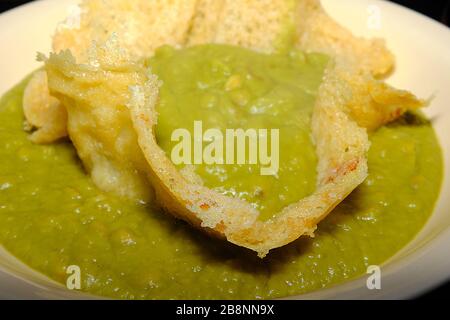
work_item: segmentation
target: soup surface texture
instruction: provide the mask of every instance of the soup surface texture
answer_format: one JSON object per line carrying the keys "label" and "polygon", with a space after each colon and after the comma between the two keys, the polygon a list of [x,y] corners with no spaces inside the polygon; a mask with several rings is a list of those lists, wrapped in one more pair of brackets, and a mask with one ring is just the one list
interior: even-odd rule
{"label": "soup surface texture", "polygon": [[[66,268],[74,264],[81,268],[82,291],[104,296],[127,299],[217,299],[274,298],[304,293],[331,286],[364,274],[368,265],[381,264],[407,244],[421,229],[431,214],[439,192],[442,175],[441,151],[431,124],[419,115],[407,115],[400,120],[371,134],[368,179],[320,224],[314,239],[305,237],[285,247],[275,250],[264,260],[257,258],[255,254],[222,241],[210,238],[165,214],[152,204],[134,203],[99,191],[84,171],[70,142],[47,145],[34,145],[28,140],[23,128],[22,96],[26,80],[5,95],[0,102],[0,243],[9,251],[28,265],[59,282],[66,283]],[[327,57],[293,52],[287,56],[265,56],[240,49],[213,46],[179,51],[164,46],[148,63],[164,82],[159,107],[160,117],[157,132],[158,142],[169,153],[172,147],[169,134],[176,127],[192,127],[193,120],[203,120],[205,128],[280,128],[280,177],[261,177],[254,166],[199,165],[195,169],[206,184],[226,194],[237,195],[249,201],[262,211],[264,219],[283,206],[296,201],[314,191],[316,158],[308,129],[312,105]],[[189,83],[182,80],[189,76],[196,80]],[[184,109],[175,110],[182,100]]]}

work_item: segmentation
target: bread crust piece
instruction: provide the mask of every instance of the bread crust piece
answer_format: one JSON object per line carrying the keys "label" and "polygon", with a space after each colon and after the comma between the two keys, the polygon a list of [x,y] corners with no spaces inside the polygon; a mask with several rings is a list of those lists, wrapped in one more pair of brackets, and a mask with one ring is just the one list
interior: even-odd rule
{"label": "bread crust piece", "polygon": [[382,77],[387,75],[394,67],[395,63],[395,59],[392,53],[386,47],[384,40],[380,39],[368,39],[357,37],[330,17],[323,8],[319,0],[300,0],[296,17],[298,37],[297,43],[297,47],[307,52],[321,52],[357,66],[376,77]]}

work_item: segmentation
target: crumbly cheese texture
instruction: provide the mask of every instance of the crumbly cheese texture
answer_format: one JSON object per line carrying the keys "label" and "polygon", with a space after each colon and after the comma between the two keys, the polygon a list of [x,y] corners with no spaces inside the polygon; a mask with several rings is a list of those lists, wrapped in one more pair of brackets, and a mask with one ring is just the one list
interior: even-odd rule
{"label": "crumbly cheese texture", "polygon": [[[162,206],[175,216],[238,245],[255,250],[262,258],[272,249],[288,244],[303,235],[312,235],[318,223],[367,177],[367,153],[369,142],[366,132],[397,118],[407,110],[422,107],[425,103],[407,92],[394,89],[373,78],[384,74],[393,67],[393,58],[382,42],[356,38],[329,18],[316,0],[277,1],[271,11],[266,8],[273,2],[259,1],[155,1],[94,0],[82,2],[80,28],[63,28],[55,35],[54,50],[71,49],[51,56],[46,62],[50,93],[59,99],[68,114],[67,129],[80,157],[97,185],[102,189],[125,197],[147,199],[153,186]],[[319,158],[317,190],[314,194],[284,209],[271,220],[263,222],[257,220],[259,212],[244,201],[224,196],[185,178],[174,166],[156,142],[153,129],[157,120],[155,106],[159,92],[159,81],[145,69],[135,58],[152,55],[154,49],[164,43],[182,46],[186,44],[215,42],[245,46],[259,51],[276,51],[285,26],[290,29],[290,20],[298,24],[294,29],[294,43],[303,50],[326,52],[336,61],[328,68],[318,95],[312,121],[312,130]],[[102,41],[115,31],[123,41],[120,48],[114,40],[104,45],[91,45],[92,40]],[[132,27],[140,23],[144,28]]]}
{"label": "crumbly cheese texture", "polygon": [[186,41],[187,33],[194,15],[198,0],[135,0],[131,1],[119,0],[84,0],[80,6],[79,12],[80,16],[78,25],[67,24],[73,20],[72,16],[57,29],[53,39],[53,51],[58,52],[69,48],[79,63],[86,61],[88,50],[93,41],[105,43],[113,33],[119,34],[124,47],[126,47],[131,57],[137,59],[148,55],[161,45],[168,44],[176,46],[181,45]]}
{"label": "crumbly cheese texture", "polygon": [[[199,0],[197,10],[188,39],[187,45],[191,45],[209,43],[230,44],[264,52],[272,52],[283,47],[281,43],[284,40],[288,42],[294,41],[295,32],[294,23],[297,1],[293,0],[248,0],[244,1],[226,0],[221,1],[213,0]],[[292,39],[282,39],[291,37]]]}
{"label": "crumbly cheese texture", "polygon": [[297,31],[296,44],[299,48],[308,52],[319,52],[327,54],[334,57],[338,60],[353,64],[377,77],[382,77],[389,73],[393,68],[395,64],[395,60],[393,55],[386,47],[384,40],[380,39],[368,39],[357,37],[330,17],[323,8],[319,0],[302,0],[298,2],[296,19]]}
{"label": "crumbly cheese texture", "polygon": [[[394,58],[381,39],[365,39],[356,37],[349,31],[334,21],[323,9],[319,0],[175,0],[171,1],[161,0],[150,1],[146,0],[83,0],[79,6],[74,6],[66,20],[58,26],[53,38],[53,52],[69,49],[78,63],[87,62],[92,42],[105,43],[113,34],[117,34],[133,60],[153,55],[154,50],[162,45],[167,44],[180,47],[207,43],[218,43],[236,45],[264,52],[280,51],[292,45],[309,52],[320,52],[352,64],[374,76],[381,77],[389,72],[394,67]],[[42,76],[29,85],[36,87],[36,81],[40,81],[41,90],[31,89],[27,90],[27,109],[33,111],[25,113],[29,123],[31,118],[36,117],[48,120],[37,127],[46,127],[45,133],[34,135],[33,141],[37,143],[46,143],[54,141],[68,134],[60,128],[68,127],[58,108],[46,108],[45,103],[51,99]],[[34,115],[39,112],[46,112],[46,116]],[[52,119],[60,119],[57,125]]]}
{"label": "crumbly cheese texture", "polygon": [[142,82],[147,71],[143,66],[133,63],[122,50],[118,49],[114,39],[104,45],[92,47],[89,62],[85,64],[77,64],[70,51],[64,51],[59,54],[51,54],[49,59],[45,61],[47,73],[49,77],[49,85],[52,95],[56,96],[66,108],[68,117],[68,132],[80,158],[97,186],[103,190],[115,193],[120,196],[142,201],[148,201],[152,195],[152,189],[146,177],[146,173],[149,169],[147,164],[136,142],[137,138],[132,126],[127,105],[131,96],[129,88]]}
{"label": "crumbly cheese texture", "polygon": [[65,109],[58,100],[49,94],[47,74],[45,71],[41,70],[32,75],[24,93],[23,102],[23,108],[26,121],[25,126],[27,130],[31,132],[29,136],[30,140],[40,144],[51,143],[67,135],[67,114]]}

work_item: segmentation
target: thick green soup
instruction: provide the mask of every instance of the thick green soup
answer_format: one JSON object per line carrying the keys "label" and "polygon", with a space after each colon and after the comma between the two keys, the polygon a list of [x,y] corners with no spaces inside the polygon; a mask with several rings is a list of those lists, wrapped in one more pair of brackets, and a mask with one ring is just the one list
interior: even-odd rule
{"label": "thick green soup", "polygon": [[[263,261],[253,253],[223,241],[212,239],[162,212],[151,204],[145,205],[124,200],[98,190],[84,171],[70,142],[48,145],[34,145],[28,140],[23,128],[22,98],[25,81],[5,95],[0,103],[0,243],[14,255],[33,268],[64,284],[68,276],[66,268],[72,265],[80,266],[82,291],[109,297],[129,299],[220,299],[275,298],[304,293],[331,286],[364,274],[368,265],[381,264],[397,252],[417,234],[431,214],[438,195],[442,176],[441,151],[432,126],[418,115],[408,115],[399,121],[380,129],[371,135],[368,179],[320,224],[315,238],[304,237],[285,247],[275,250]],[[282,55],[267,56],[242,49],[222,46],[206,46],[178,51],[164,47],[148,63],[164,82],[159,105],[158,143],[169,153],[173,145],[170,135],[173,129],[183,127],[192,128],[194,120],[203,120],[205,128],[280,128],[280,165],[278,177],[259,175],[258,166],[199,165],[194,168],[206,185],[226,194],[239,196],[251,202],[264,213],[262,218],[269,218],[274,212],[314,191],[316,158],[308,129],[312,107],[327,57],[293,52]]]}
{"label": "thick green soup", "polygon": [[[256,164],[249,164],[250,143],[247,139],[246,163],[237,165],[237,149],[232,160],[226,164],[195,165],[193,156],[190,162],[206,186],[226,195],[239,197],[251,203],[260,210],[262,219],[270,218],[285,207],[313,193],[316,186],[316,153],[311,139],[310,121],[315,98],[328,58],[319,54],[307,54],[294,50],[286,54],[266,55],[242,48],[223,45],[203,45],[176,51],[170,47],[161,47],[149,62],[151,68],[163,82],[157,110],[159,114],[156,134],[159,145],[171,156],[171,152],[178,142],[171,139],[175,129],[184,128],[194,132],[194,121],[201,121],[203,131],[213,128],[220,129],[224,137],[227,129],[278,130],[279,140],[278,170],[271,175],[261,175],[261,165],[256,157]],[[268,155],[273,156],[269,138]],[[192,133],[192,146],[195,138]]]}

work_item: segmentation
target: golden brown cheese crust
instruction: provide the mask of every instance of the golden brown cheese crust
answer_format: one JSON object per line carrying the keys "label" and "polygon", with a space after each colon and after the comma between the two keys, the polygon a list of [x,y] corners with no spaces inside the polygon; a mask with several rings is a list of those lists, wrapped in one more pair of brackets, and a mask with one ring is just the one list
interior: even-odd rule
{"label": "golden brown cheese crust", "polygon": [[28,130],[32,132],[29,137],[32,142],[39,144],[51,143],[63,137],[67,136],[67,114],[65,109],[57,99],[51,96],[48,89],[47,74],[45,71],[39,71],[33,74],[24,92],[23,101],[23,108],[26,121],[26,126]]}
{"label": "golden brown cheese crust", "polygon": [[394,67],[395,63],[395,59],[392,53],[386,47],[384,40],[380,39],[368,39],[356,37],[348,30],[339,24],[329,16],[323,8],[319,0],[300,0],[296,17],[298,34],[297,47],[308,52],[321,52],[351,64],[355,65],[376,77],[382,77],[388,74]]}
{"label": "golden brown cheese crust", "polygon": [[[153,130],[157,120],[155,108],[158,97],[159,83],[156,77],[148,73],[141,63],[131,61],[142,55],[150,55],[156,47],[164,43],[181,44],[185,41],[191,44],[216,42],[240,45],[263,51],[271,51],[274,39],[279,35],[281,21],[292,1],[272,1],[277,4],[272,10],[263,10],[265,1],[172,1],[160,8],[163,2],[157,1],[140,6],[124,0],[84,1],[89,10],[81,15],[81,29],[59,31],[55,38],[55,50],[71,47],[76,57],[67,52],[51,55],[46,65],[51,93],[60,99],[68,112],[68,131],[80,156],[97,185],[104,190],[113,192],[122,196],[148,198],[152,186],[161,205],[173,215],[228,241],[255,251],[263,258],[271,249],[285,245],[304,235],[312,236],[317,224],[367,177],[367,152],[369,145],[366,129],[374,129],[398,117],[408,109],[414,109],[425,104],[407,92],[396,90],[374,79],[373,75],[382,75],[392,68],[393,58],[381,42],[356,38],[329,18],[316,0],[298,0],[299,10],[293,12],[298,22],[298,46],[304,50],[325,52],[336,60],[328,68],[319,92],[313,115],[312,130],[319,160],[317,190],[313,195],[285,208],[271,220],[264,222],[258,221],[259,212],[245,201],[221,195],[188,178],[176,168],[157,144]],[[110,40],[105,46],[94,45],[87,49],[94,38],[102,42],[113,26],[121,27],[125,20],[114,18],[119,13],[149,28],[130,29],[127,25],[123,45],[132,51],[127,53]],[[171,19],[156,30],[155,16],[163,17],[165,11]],[[188,13],[175,19],[182,8]],[[106,10],[110,12],[104,16],[99,10]],[[108,28],[96,28],[98,23]],[[270,21],[272,25],[265,25],[263,21]],[[76,59],[86,62],[80,65]],[[153,22],[146,21],[151,16]]]}
{"label": "golden brown cheese crust", "polygon": [[242,1],[230,0],[199,0],[195,17],[188,38],[187,46],[199,44],[212,43],[226,44],[239,46],[263,52],[274,52],[277,48],[277,43],[281,40],[294,24],[294,15],[297,1],[287,0],[246,0]]}
{"label": "golden brown cheese crust", "polygon": [[53,38],[53,52],[69,49],[79,62],[85,62],[92,42],[105,43],[113,33],[119,34],[123,45],[126,48],[132,59],[137,59],[148,56],[157,48],[165,44],[176,46],[184,44],[196,10],[197,0],[135,0],[131,1],[125,0],[84,0],[80,5],[79,25],[68,25],[64,23],[59,26]]}
{"label": "golden brown cheese crust", "polygon": [[88,64],[77,64],[69,51],[64,51],[58,54],[52,54],[46,62],[46,70],[49,77],[49,86],[52,95],[58,98],[66,108],[68,116],[68,132],[80,158],[96,185],[103,190],[127,198],[146,201],[152,197],[152,189],[146,177],[148,166],[137,143],[136,134],[133,130],[127,104],[130,98],[129,87],[143,82],[139,77],[145,77],[146,68],[127,59],[122,50],[115,50],[114,39],[103,46],[96,46],[92,48],[92,55]]}
{"label": "golden brown cheese crust", "polygon": [[[354,37],[351,33],[329,17],[320,4],[319,0],[198,0],[157,0],[153,1],[143,0],[130,1],[126,0],[83,0],[77,13],[59,25],[53,39],[53,52],[69,49],[78,62],[86,62],[89,57],[89,49],[93,41],[105,43],[114,32],[120,36],[123,45],[134,60],[146,56],[151,56],[156,48],[164,44],[179,46],[209,43],[221,43],[237,45],[265,52],[275,51],[277,41],[285,35],[283,30],[290,28],[289,23],[297,26],[296,35],[297,45],[300,49],[311,52],[323,52],[339,60],[348,61],[374,76],[384,76],[394,67],[394,59],[382,40],[371,40]],[[44,82],[39,85],[43,90],[29,89],[27,99],[33,103],[32,108],[28,102],[26,116],[30,123],[38,117],[47,123],[40,123],[38,127],[46,127],[44,134],[36,133],[33,139],[37,143],[47,143],[57,140],[66,134],[63,128],[67,126],[60,109],[47,107],[45,103],[52,99],[48,94]],[[392,116],[385,121],[393,120],[405,111],[391,110]],[[369,118],[372,110],[368,109],[362,112]],[[58,123],[51,120],[58,119]]]}

